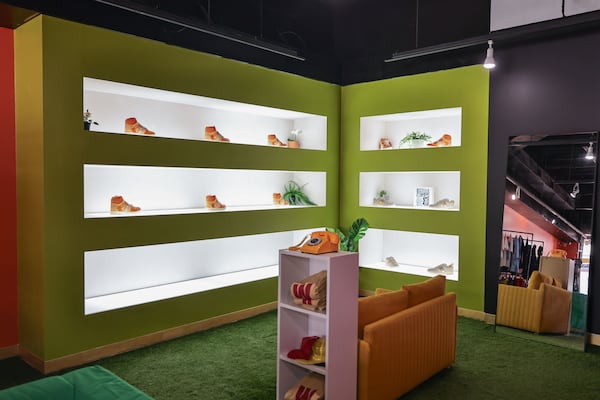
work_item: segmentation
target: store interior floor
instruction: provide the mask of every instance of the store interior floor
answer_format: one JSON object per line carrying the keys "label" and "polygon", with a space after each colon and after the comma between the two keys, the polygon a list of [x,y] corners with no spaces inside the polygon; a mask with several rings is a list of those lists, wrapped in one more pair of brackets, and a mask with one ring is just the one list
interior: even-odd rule
{"label": "store interior floor", "polygon": [[[276,339],[277,313],[273,311],[252,318],[101,360],[96,362],[158,400],[210,399],[214,400],[227,399],[262,400],[274,399],[276,391]],[[436,375],[403,397],[410,400],[425,399],[555,399],[597,399],[600,392],[600,352],[584,352],[496,332],[493,326],[480,321],[460,317],[458,322],[457,359],[453,366]],[[18,358],[0,360],[0,389],[41,378],[41,374],[30,367]]]}

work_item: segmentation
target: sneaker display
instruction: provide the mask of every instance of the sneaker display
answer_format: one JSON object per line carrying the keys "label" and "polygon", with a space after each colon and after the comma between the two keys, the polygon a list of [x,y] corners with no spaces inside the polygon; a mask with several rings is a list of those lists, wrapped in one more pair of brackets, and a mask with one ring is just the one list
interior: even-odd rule
{"label": "sneaker display", "polygon": [[454,268],[453,263],[447,264],[443,263],[434,267],[427,269],[427,271],[435,274],[452,275],[454,272]]}
{"label": "sneaker display", "polygon": [[438,208],[451,209],[455,208],[455,204],[454,200],[451,200],[447,198],[444,198],[430,205],[430,207],[434,208]]}
{"label": "sneaker display", "polygon": [[136,133],[149,135],[153,135],[156,133],[154,132],[149,130],[138,122],[136,118],[132,117],[125,119],[125,132],[128,133]]}
{"label": "sneaker display", "polygon": [[275,134],[268,134],[267,139],[269,145],[274,146],[286,147],[286,144],[285,144],[279,140]]}
{"label": "sneaker display", "polygon": [[391,149],[393,148],[393,145],[390,139],[386,137],[382,137],[384,138],[380,138],[379,143],[379,148],[380,150]]}
{"label": "sneaker display", "polygon": [[225,209],[227,205],[220,203],[216,196],[217,195],[206,195],[206,208],[211,209]]}
{"label": "sneaker display", "polygon": [[141,208],[132,205],[125,201],[122,196],[112,196],[111,200],[110,209],[110,213],[113,214],[127,213],[132,212],[136,212],[141,210]]}
{"label": "sneaker display", "polygon": [[222,142],[230,142],[230,140],[229,139],[222,136],[215,126],[206,126],[205,129],[205,139],[208,140]]}

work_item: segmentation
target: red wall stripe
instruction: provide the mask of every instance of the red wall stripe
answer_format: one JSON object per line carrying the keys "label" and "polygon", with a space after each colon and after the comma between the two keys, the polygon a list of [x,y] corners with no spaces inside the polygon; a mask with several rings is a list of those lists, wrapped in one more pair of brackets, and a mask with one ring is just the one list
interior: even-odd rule
{"label": "red wall stripe", "polygon": [[0,348],[17,345],[18,341],[18,314],[17,281],[16,221],[16,162],[15,139],[15,100],[14,77],[14,48],[13,31],[5,28],[0,28],[0,186],[1,190],[0,201],[0,208],[2,215],[0,226],[0,324]]}

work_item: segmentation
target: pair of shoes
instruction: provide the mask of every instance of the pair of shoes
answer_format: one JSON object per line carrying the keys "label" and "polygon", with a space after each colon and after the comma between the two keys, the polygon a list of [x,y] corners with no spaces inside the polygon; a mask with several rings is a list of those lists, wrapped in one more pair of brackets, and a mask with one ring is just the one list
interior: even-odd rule
{"label": "pair of shoes", "polygon": [[222,142],[230,142],[230,140],[229,139],[224,137],[217,131],[215,126],[206,126],[205,129],[205,139],[208,140]]}
{"label": "pair of shoes", "polygon": [[217,195],[206,195],[206,208],[209,209],[225,209],[227,205],[220,203],[216,196]]}
{"label": "pair of shoes", "polygon": [[454,272],[454,268],[453,263],[447,264],[443,263],[429,269],[426,271],[433,273],[441,274],[446,275],[452,275]]}
{"label": "pair of shoes", "polygon": [[385,266],[391,267],[395,267],[399,265],[398,263],[393,256],[390,256],[385,258]]}
{"label": "pair of shoes", "polygon": [[268,134],[267,139],[269,145],[273,146],[286,147],[286,144],[285,144],[279,140],[275,134]]}
{"label": "pair of shoes", "polygon": [[313,345],[319,338],[319,336],[308,336],[301,339],[301,344],[300,349],[295,349],[288,352],[287,356],[292,359],[301,359],[308,360],[311,358]]}
{"label": "pair of shoes", "polygon": [[273,204],[276,205],[288,205],[289,203],[282,197],[281,193],[273,193]]}
{"label": "pair of shoes", "polygon": [[125,119],[125,132],[128,133],[136,133],[149,135],[153,135],[156,133],[154,132],[149,130],[138,122],[136,118],[132,117]]}
{"label": "pair of shoes", "polygon": [[132,205],[125,201],[122,196],[112,196],[111,200],[110,211],[111,214],[118,214],[123,213],[136,212],[141,210],[141,208]]}
{"label": "pair of shoes", "polygon": [[452,142],[452,138],[451,135],[447,134],[443,134],[441,138],[436,141],[427,144],[427,146],[432,147],[442,147],[451,146]]}

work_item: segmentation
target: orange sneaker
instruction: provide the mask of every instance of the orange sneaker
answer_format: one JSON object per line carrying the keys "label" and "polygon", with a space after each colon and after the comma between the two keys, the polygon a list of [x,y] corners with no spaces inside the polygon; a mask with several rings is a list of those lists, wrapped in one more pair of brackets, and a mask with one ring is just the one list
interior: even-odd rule
{"label": "orange sneaker", "polygon": [[206,195],[206,208],[211,209],[225,209],[226,207],[224,204],[220,203],[216,196],[217,195]]}
{"label": "orange sneaker", "polygon": [[154,132],[149,130],[138,122],[136,118],[132,117],[125,119],[125,132],[137,133],[149,135],[153,135],[156,133]]}
{"label": "orange sneaker", "polygon": [[227,142],[231,141],[227,138],[225,138],[217,131],[215,126],[206,126],[205,129],[205,139],[213,141]]}
{"label": "orange sneaker", "polygon": [[273,204],[276,205],[288,205],[289,203],[285,200],[283,198],[281,194],[282,193],[273,193]]}
{"label": "orange sneaker", "polygon": [[287,145],[285,144],[279,140],[275,134],[268,134],[267,140],[268,138],[268,144],[273,146],[277,146],[284,147]]}
{"label": "orange sneaker", "polygon": [[141,208],[132,205],[125,201],[122,196],[113,196],[111,199],[111,203],[110,214],[116,214],[132,212],[136,212],[141,210]]}
{"label": "orange sneaker", "polygon": [[433,147],[442,147],[451,146],[452,142],[452,138],[451,135],[447,134],[443,134],[441,138],[434,142],[426,144],[428,145],[426,146]]}

